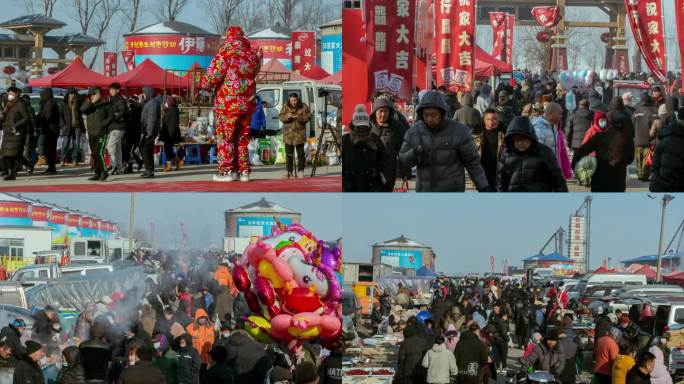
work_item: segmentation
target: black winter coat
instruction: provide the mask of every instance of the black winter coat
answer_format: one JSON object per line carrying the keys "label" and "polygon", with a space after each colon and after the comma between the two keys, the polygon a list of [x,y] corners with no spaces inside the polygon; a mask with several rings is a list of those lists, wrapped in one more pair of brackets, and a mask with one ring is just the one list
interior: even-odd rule
{"label": "black winter coat", "polygon": [[184,348],[180,349],[177,353],[178,364],[177,381],[178,384],[199,384],[199,374],[201,366],[201,359],[198,351],[190,345],[189,345]]}
{"label": "black winter coat", "polygon": [[385,153],[383,144],[377,137],[371,134],[364,136],[359,135],[353,132],[343,135],[342,141],[343,173],[343,192],[380,192],[385,190],[386,183],[383,180],[383,172],[385,161],[384,155]]}
{"label": "black winter coat", "polygon": [[626,189],[626,168],[634,159],[634,143],[628,135],[610,126],[606,130],[595,135],[574,153],[572,165],[573,169],[578,161],[592,152],[596,151],[597,165],[596,170],[591,180],[591,192],[624,192]]}
{"label": "black winter coat", "polygon": [[[537,142],[533,127],[526,117],[517,117],[511,123],[508,128],[505,139],[507,149],[501,157],[499,190],[503,192],[567,192],[568,188],[552,149]],[[512,139],[515,134],[525,136],[532,140],[531,146],[523,153],[516,150]]]}
{"label": "black winter coat", "polygon": [[13,384],[43,384],[45,383],[42,371],[39,365],[28,356],[24,356],[19,361],[15,369],[14,373]]}
{"label": "black winter coat", "polygon": [[25,353],[25,348],[20,339],[21,335],[19,331],[14,327],[12,325],[8,325],[0,330],[0,341],[6,341],[11,346],[14,356],[18,359],[22,357]]}
{"label": "black winter coat", "polygon": [[[402,121],[398,116],[404,117],[399,112],[395,111],[391,101],[386,98],[379,98],[373,105],[373,111],[370,116],[372,128],[371,133],[380,139],[384,147],[383,164],[383,174],[387,182],[385,192],[392,192],[396,179],[405,176],[399,165],[399,155],[404,137],[408,128]],[[385,107],[390,108],[390,119],[387,126],[381,126],[377,125],[375,115],[378,109]]]}
{"label": "black winter coat", "polygon": [[[436,91],[430,91],[423,96],[417,110],[419,120],[407,132],[399,155],[402,166],[407,170],[417,164],[417,175],[416,192],[465,192],[465,167],[478,190],[484,189],[489,185],[480,161],[480,157],[469,129],[462,124],[444,117],[441,126],[430,130],[422,120],[422,111],[427,108],[436,108],[443,111],[442,117],[446,115],[447,107],[441,95]],[[422,154],[417,150],[420,146],[423,150]]]}
{"label": "black winter coat", "polygon": [[179,110],[177,106],[170,106],[164,110],[164,115],[162,124],[162,128],[159,135],[159,140],[166,144],[171,143],[176,144],[181,142],[181,134],[179,122]]}
{"label": "black winter coat", "polygon": [[140,360],[135,365],[127,367],[123,370],[117,382],[119,384],[166,384],[166,379],[161,370],[150,362]]}
{"label": "black winter coat", "polygon": [[41,95],[40,108],[38,114],[38,119],[41,126],[41,134],[48,134],[56,136],[59,135],[61,122],[61,114],[59,106],[53,97],[52,90],[48,88],[41,90]]}
{"label": "black winter coat", "polygon": [[81,365],[83,366],[85,373],[86,380],[107,380],[110,365],[112,361],[112,354],[110,346],[100,341],[91,339],[83,342],[79,346],[79,353]]}
{"label": "black winter coat", "polygon": [[92,138],[98,137],[97,138],[107,135],[110,130],[110,126],[114,119],[112,107],[110,103],[101,99],[93,104],[88,100],[81,106],[81,112],[86,115],[88,135]]}
{"label": "black winter coat", "polygon": [[650,374],[643,373],[639,368],[638,365],[634,365],[627,373],[626,378],[626,384],[651,384]]}
{"label": "black winter coat", "polygon": [[2,126],[4,135],[3,133],[2,143],[0,149],[0,155],[4,157],[10,157],[19,156],[23,151],[26,135],[26,128],[30,121],[28,114],[23,102],[16,98],[5,107]]}
{"label": "black winter coat", "polygon": [[127,123],[129,115],[128,105],[125,99],[120,95],[116,95],[111,97],[109,101],[112,109],[113,117],[109,130],[120,130],[125,131],[127,128]]}
{"label": "black winter coat", "polygon": [[565,365],[563,370],[560,376],[560,380],[562,384],[574,384],[576,381],[576,370],[575,359],[578,351],[578,347],[576,342],[573,339],[566,337],[559,339],[558,344],[562,352],[565,359]]}
{"label": "black winter coat", "polygon": [[594,113],[588,109],[582,108],[581,107],[572,113],[568,120],[568,127],[566,135],[566,142],[570,144],[572,148],[579,148],[582,144],[585,135],[590,126],[592,125]]}
{"label": "black winter coat", "polygon": [[655,192],[679,192],[684,191],[684,121],[671,124],[659,130],[658,137],[658,141],[653,156],[653,162],[650,186],[650,191]]}
{"label": "black winter coat", "polygon": [[431,343],[428,342],[424,336],[418,335],[414,335],[407,338],[401,343],[398,354],[398,368],[395,376],[404,383],[410,383],[409,378],[415,376],[425,378],[427,374],[426,370],[422,365],[422,361],[425,354],[431,347]]}
{"label": "black winter coat", "polygon": [[461,335],[454,352],[458,370],[459,377],[464,377],[469,383],[482,377],[482,369],[487,363],[488,357],[487,348],[483,341],[480,340],[477,335],[470,331],[463,331]]}
{"label": "black winter coat", "polygon": [[207,372],[203,384],[232,384],[233,382],[234,374],[233,370],[224,363],[213,365]]}

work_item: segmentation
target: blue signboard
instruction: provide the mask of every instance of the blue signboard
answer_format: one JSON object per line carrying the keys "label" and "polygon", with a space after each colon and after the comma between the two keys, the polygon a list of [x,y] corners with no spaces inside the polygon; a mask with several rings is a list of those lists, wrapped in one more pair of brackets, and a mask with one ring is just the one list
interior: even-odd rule
{"label": "blue signboard", "polygon": [[321,37],[321,67],[329,73],[335,73],[342,70],[342,33],[334,35],[326,35]]}
{"label": "blue signboard", "polygon": [[424,266],[423,265],[422,252],[418,250],[396,249],[381,249],[379,253],[381,263],[392,265],[393,267],[410,268],[417,270]]}
{"label": "blue signboard", "polygon": [[[246,217],[237,217],[237,237],[266,236],[270,236],[272,227],[277,224],[272,216],[246,216]],[[279,217],[278,220],[285,225],[290,225],[294,223],[291,218],[287,218]]]}

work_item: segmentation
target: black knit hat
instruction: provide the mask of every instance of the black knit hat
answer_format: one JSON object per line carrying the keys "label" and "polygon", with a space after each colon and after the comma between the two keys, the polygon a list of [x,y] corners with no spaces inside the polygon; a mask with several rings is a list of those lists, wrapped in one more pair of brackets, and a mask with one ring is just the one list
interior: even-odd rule
{"label": "black knit hat", "polygon": [[295,370],[294,379],[295,379],[294,384],[306,384],[314,382],[318,377],[318,373],[316,367],[312,362],[308,361],[304,361],[297,366]]}
{"label": "black knit hat", "polygon": [[26,342],[26,354],[29,355],[43,348],[43,346],[39,343],[32,340],[30,340]]}

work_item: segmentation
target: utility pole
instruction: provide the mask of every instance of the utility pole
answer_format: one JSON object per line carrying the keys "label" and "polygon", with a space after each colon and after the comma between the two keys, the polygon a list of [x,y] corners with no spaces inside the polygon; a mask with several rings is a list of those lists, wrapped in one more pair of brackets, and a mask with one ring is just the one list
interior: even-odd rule
{"label": "utility pole", "polygon": [[[670,201],[674,199],[674,196],[666,194],[662,197],[661,222],[660,226],[659,243],[657,263],[657,272],[656,281],[660,284],[662,281],[662,264],[663,250],[664,230],[666,215],[666,209],[667,205]],[[649,197],[654,198],[653,196],[649,195]]]}
{"label": "utility pole", "polygon": [[[134,250],[135,234],[135,193],[131,191],[130,196],[130,201],[129,224],[129,252],[132,252]],[[129,257],[125,254],[125,258]]]}

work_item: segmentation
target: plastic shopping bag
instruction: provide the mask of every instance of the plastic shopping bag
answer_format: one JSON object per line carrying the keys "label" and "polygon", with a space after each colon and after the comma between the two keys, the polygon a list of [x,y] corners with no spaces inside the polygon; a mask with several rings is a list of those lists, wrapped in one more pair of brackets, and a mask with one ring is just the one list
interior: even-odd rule
{"label": "plastic shopping bag", "polygon": [[596,157],[592,156],[584,156],[575,166],[575,176],[581,185],[585,186],[589,186],[591,183],[591,178],[596,171],[597,161]]}
{"label": "plastic shopping bag", "polygon": [[284,141],[282,135],[277,135],[276,138],[277,146],[276,151],[276,155],[275,164],[277,164],[281,165],[286,163],[286,157],[285,146]]}

